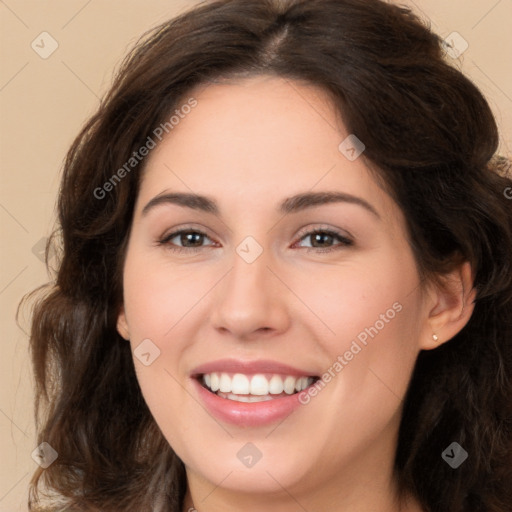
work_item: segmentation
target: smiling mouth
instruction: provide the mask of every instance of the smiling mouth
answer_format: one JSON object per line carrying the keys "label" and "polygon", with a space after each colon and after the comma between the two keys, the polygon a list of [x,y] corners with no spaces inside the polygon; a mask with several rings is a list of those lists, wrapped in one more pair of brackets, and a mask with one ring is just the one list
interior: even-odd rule
{"label": "smiling mouth", "polygon": [[319,377],[283,375],[277,374],[256,374],[250,375],[238,373],[211,372],[213,373],[201,374],[197,376],[198,381],[204,388],[222,398],[240,402],[259,402],[278,399],[296,394],[312,385],[319,380]]}

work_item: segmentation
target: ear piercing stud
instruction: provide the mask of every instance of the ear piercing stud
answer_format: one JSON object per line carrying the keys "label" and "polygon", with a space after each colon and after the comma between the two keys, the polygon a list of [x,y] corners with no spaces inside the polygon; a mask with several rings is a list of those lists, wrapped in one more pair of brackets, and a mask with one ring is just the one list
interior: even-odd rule
{"label": "ear piercing stud", "polygon": [[433,340],[437,342],[438,341],[438,337],[437,334],[433,334],[432,336]]}

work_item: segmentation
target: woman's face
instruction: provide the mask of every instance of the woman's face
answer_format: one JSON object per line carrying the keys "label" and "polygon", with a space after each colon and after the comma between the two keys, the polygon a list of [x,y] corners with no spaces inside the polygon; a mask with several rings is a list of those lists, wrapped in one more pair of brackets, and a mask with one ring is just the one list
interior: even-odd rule
{"label": "woman's face", "polygon": [[[159,145],[150,152],[137,200],[124,269],[124,305],[117,328],[131,342],[137,376],[147,404],[168,442],[186,465],[189,480],[250,492],[288,492],[296,495],[343,478],[382,478],[390,473],[403,400],[422,340],[433,335],[426,322],[427,310],[401,211],[372,178],[352,139],[340,144],[350,135],[336,117],[331,105],[319,89],[273,77],[259,77],[239,82],[198,88],[190,94],[197,102],[193,108],[184,108]],[[217,212],[203,200],[172,200],[171,194],[194,194],[205,196],[216,205]],[[309,194],[340,194],[341,200],[313,203]],[[224,389],[220,396],[201,385],[204,374],[210,387]],[[290,394],[316,377],[323,379],[298,393]]]}

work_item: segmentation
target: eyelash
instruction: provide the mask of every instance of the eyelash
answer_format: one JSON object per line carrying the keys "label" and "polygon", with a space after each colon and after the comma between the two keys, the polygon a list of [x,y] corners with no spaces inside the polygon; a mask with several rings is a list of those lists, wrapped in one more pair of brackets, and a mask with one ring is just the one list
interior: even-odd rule
{"label": "eyelash", "polygon": [[[300,235],[298,242],[309,236],[312,236],[318,234],[326,234],[336,238],[342,243],[339,245],[327,248],[321,248],[307,247],[305,248],[308,253],[312,251],[319,253],[326,253],[342,249],[345,247],[353,245],[353,241],[337,232],[330,229],[317,228]],[[188,228],[184,228],[167,235],[158,241],[158,245],[165,246],[170,250],[177,253],[190,252],[196,252],[205,248],[207,246],[197,247],[181,247],[174,244],[170,244],[170,240],[181,234],[188,233],[198,234],[209,238],[207,234],[197,229]]]}

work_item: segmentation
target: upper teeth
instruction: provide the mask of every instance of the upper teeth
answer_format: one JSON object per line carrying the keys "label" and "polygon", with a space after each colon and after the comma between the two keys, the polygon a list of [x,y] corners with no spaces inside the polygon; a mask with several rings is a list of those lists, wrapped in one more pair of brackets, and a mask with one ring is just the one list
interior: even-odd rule
{"label": "upper teeth", "polygon": [[214,392],[219,391],[225,393],[258,395],[277,394],[285,393],[290,394],[301,391],[311,385],[314,379],[306,376],[301,377],[289,376],[283,377],[279,375],[273,375],[268,379],[264,374],[256,374],[251,377],[244,374],[238,373],[231,376],[226,373],[218,373],[214,372],[212,373],[203,375],[203,381],[206,386]]}

